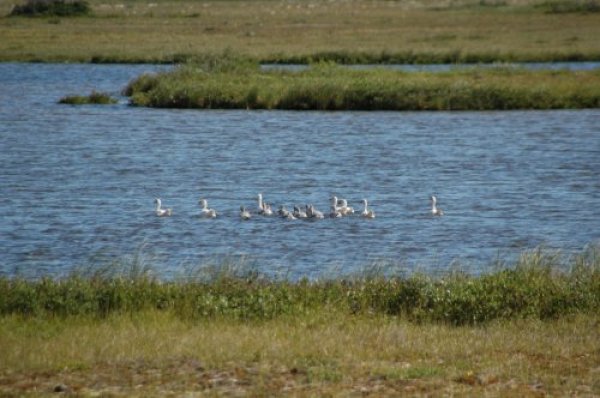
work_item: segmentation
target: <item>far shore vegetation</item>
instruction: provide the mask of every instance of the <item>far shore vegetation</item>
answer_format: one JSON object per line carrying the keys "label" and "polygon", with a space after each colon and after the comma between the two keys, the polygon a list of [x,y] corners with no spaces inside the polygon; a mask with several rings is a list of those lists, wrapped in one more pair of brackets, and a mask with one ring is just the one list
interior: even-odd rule
{"label": "far shore vegetation", "polygon": [[[88,0],[89,12],[83,17],[73,18],[61,15],[64,4],[76,11],[75,0],[0,1],[0,61],[71,62],[180,63],[194,57],[222,51],[226,48],[262,63],[306,63],[322,61],[341,63],[457,63],[600,60],[600,0],[430,0],[426,1],[354,0],[350,1],[220,0],[195,1],[189,0],[160,0],[149,2],[138,0]],[[37,16],[36,5],[56,4],[58,11],[41,17],[9,16],[13,11],[30,9]]]}
{"label": "far shore vegetation", "polygon": [[593,396],[600,393],[598,370],[600,352],[600,249],[593,245],[577,255],[565,257],[556,252],[537,250],[526,252],[514,263],[499,263],[491,273],[471,275],[456,271],[437,277],[419,274],[395,275],[389,270],[368,269],[362,274],[332,279],[292,281],[267,277],[250,268],[227,264],[198,268],[181,279],[160,280],[138,255],[102,267],[86,268],[63,277],[28,279],[17,276],[0,277],[0,394],[11,396],[57,393],[112,396],[209,394],[224,395],[292,395],[297,396],[371,394],[380,395]]}
{"label": "far shore vegetation", "polygon": [[442,72],[405,72],[383,68],[354,69],[330,63],[313,64],[304,71],[263,70],[251,61],[224,56],[215,60],[210,58],[178,67],[171,71],[143,75],[131,82],[125,90],[133,105],[168,108],[233,109],[341,110],[488,110],[600,108],[600,70],[586,71],[529,71],[513,67],[480,68]]}

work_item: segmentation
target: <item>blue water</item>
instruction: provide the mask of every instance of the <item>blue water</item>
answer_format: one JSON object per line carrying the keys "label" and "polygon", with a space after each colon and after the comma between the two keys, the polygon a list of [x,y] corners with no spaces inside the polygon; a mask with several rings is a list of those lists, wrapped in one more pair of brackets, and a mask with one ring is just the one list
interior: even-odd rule
{"label": "blue water", "polygon": [[[589,61],[587,62],[532,62],[510,63],[485,63],[463,64],[396,64],[354,65],[347,65],[347,67],[355,69],[381,68],[386,69],[397,70],[405,72],[447,72],[457,70],[463,70],[483,68],[488,69],[501,68],[505,69],[508,68],[530,70],[553,70],[557,71],[561,70],[582,71],[600,69],[600,62]],[[310,67],[304,64],[265,64],[261,66],[265,70],[280,70],[301,71]]]}
{"label": "blue water", "polygon": [[[223,110],[168,110],[129,107],[126,98],[110,106],[72,106],[56,104],[59,98],[69,94],[86,94],[94,89],[116,95],[136,75],[162,67],[147,65],[94,65],[0,64],[0,275],[62,275],[79,266],[92,267],[102,259],[120,259],[138,253],[163,278],[178,276],[186,268],[225,261],[243,262],[269,274],[295,278],[348,274],[375,264],[390,264],[407,271],[442,272],[458,267],[472,273],[486,272],[496,258],[511,259],[526,250],[541,246],[570,254],[600,241],[600,110],[469,112],[304,112]],[[308,222],[258,217],[243,223],[238,216],[240,204],[254,209],[259,191],[275,206],[311,203],[327,214],[330,196],[344,197],[357,209],[366,197],[378,216],[372,221],[356,217]],[[220,214],[216,220],[199,219],[198,198],[205,197]],[[153,201],[156,196],[175,212],[169,219],[154,216]],[[434,193],[446,214],[441,218],[430,217],[429,196]]]}

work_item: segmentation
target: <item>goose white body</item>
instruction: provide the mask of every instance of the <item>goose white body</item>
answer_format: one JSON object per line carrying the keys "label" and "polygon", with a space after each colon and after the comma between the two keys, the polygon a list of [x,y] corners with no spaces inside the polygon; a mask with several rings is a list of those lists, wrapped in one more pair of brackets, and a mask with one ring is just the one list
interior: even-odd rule
{"label": "goose white body", "polygon": [[162,204],[161,199],[157,198],[155,198],[155,212],[156,216],[160,217],[164,217],[171,216],[172,214],[172,209],[170,208],[162,208]]}
{"label": "goose white body", "polygon": [[216,218],[217,214],[215,210],[213,209],[208,208],[208,204],[206,199],[201,199],[199,202],[202,207],[201,208],[201,217],[208,218]]}
{"label": "goose white body", "polygon": [[430,197],[432,206],[431,211],[432,215],[435,216],[440,216],[444,215],[444,213],[442,209],[437,207],[437,200],[436,196],[431,195],[433,196]]}

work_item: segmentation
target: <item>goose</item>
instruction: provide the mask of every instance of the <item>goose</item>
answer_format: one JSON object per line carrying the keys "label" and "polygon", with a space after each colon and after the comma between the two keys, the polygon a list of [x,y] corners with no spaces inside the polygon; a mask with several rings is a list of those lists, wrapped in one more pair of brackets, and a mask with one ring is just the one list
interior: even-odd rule
{"label": "goose", "polygon": [[258,214],[265,214],[265,203],[263,202],[262,193],[259,193],[258,196]]}
{"label": "goose", "polygon": [[363,199],[362,202],[364,206],[364,210],[361,213],[362,217],[369,218],[375,218],[375,213],[373,210],[369,210],[368,207],[368,203],[367,199]]}
{"label": "goose", "polygon": [[281,218],[286,218],[290,212],[286,209],[284,205],[280,205],[280,206],[277,212],[279,216],[283,217]]}
{"label": "goose", "polygon": [[338,202],[338,207],[341,213],[345,216],[345,215],[354,214],[354,208],[350,207],[347,202],[346,199],[339,199]]}
{"label": "goose", "polygon": [[263,212],[262,214],[266,216],[270,216],[273,215],[273,212],[270,204],[265,202],[264,204],[263,202]]}
{"label": "goose", "polygon": [[432,207],[431,212],[433,216],[443,216],[444,214],[443,210],[440,208],[439,208],[436,206],[437,200],[436,196],[433,196],[433,194],[430,198],[432,203]]}
{"label": "goose", "polygon": [[309,205],[307,204],[305,205],[307,218],[312,218],[313,216],[313,210],[312,205]]}
{"label": "goose", "polygon": [[301,210],[298,206],[294,206],[293,215],[296,218],[307,218],[307,216],[306,212]]}
{"label": "goose", "polygon": [[241,206],[240,209],[240,216],[242,219],[243,220],[249,220],[251,217],[251,215],[249,211],[248,212],[244,206]]}
{"label": "goose", "polygon": [[201,199],[199,202],[202,207],[201,212],[201,216],[207,218],[216,218],[217,215],[215,210],[214,209],[210,209],[208,208],[208,204],[206,199]]}
{"label": "goose", "polygon": [[[310,210],[310,214],[309,216],[310,218],[323,219],[324,217],[323,213],[315,209],[313,205],[309,205]],[[307,216],[308,214],[308,209],[307,211]]]}
{"label": "goose", "polygon": [[163,209],[161,200],[159,198],[155,198],[155,207],[156,205],[155,211],[156,215],[160,217],[169,216],[173,215],[172,214],[172,210],[171,208],[167,208]]}
{"label": "goose", "polygon": [[336,209],[340,206],[338,205],[339,201],[338,198],[336,196],[332,196],[331,201],[331,207]]}
{"label": "goose", "polygon": [[331,208],[331,212],[329,213],[329,217],[332,218],[341,218],[343,215],[339,208],[335,207],[337,206],[332,205]]}
{"label": "goose", "polygon": [[296,217],[295,217],[293,213],[288,211],[285,217],[283,218],[286,218],[288,220],[295,220],[298,218]]}

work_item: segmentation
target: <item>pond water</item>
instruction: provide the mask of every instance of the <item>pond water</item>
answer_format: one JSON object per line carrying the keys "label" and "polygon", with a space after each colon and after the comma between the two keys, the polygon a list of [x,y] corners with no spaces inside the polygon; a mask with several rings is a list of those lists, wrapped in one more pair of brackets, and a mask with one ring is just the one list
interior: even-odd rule
{"label": "pond water", "polygon": [[[510,63],[485,63],[463,64],[401,64],[347,65],[348,68],[358,69],[379,68],[397,70],[407,72],[447,72],[455,70],[475,69],[482,68],[488,69],[501,68],[509,68],[529,70],[551,70],[558,71],[562,70],[579,71],[592,70],[600,68],[600,62],[590,61],[585,62],[532,62]],[[261,64],[262,70],[278,70],[299,71],[306,70],[310,66],[303,64]]]}
{"label": "pond water", "polygon": [[[290,278],[331,276],[356,272],[374,264],[388,264],[401,270],[437,273],[458,267],[472,273],[486,272],[497,257],[508,260],[526,250],[542,246],[572,254],[600,240],[600,110],[493,112],[301,112],[225,110],[168,110],[129,107],[126,98],[110,106],[69,106],[56,103],[67,94],[86,94],[95,89],[117,95],[129,80],[143,72],[167,67],[136,65],[0,64],[0,275],[62,275],[79,266],[92,267],[110,259],[123,259],[138,253],[162,278],[176,277],[190,267],[229,261],[246,263],[266,273]],[[258,192],[275,206],[311,203],[327,214],[331,195],[346,198],[356,209],[366,197],[377,216],[372,220],[355,217],[314,221],[290,221],[256,216],[244,223],[238,216],[240,204],[255,210]],[[199,219],[198,199],[204,196],[220,215],[214,220]],[[156,196],[175,212],[170,218],[155,217],[153,201]],[[429,196],[435,194],[446,215],[438,219],[430,216]]]}

